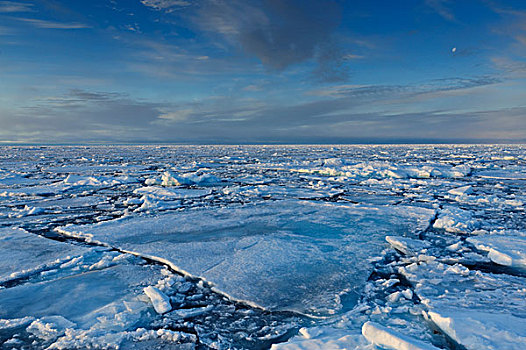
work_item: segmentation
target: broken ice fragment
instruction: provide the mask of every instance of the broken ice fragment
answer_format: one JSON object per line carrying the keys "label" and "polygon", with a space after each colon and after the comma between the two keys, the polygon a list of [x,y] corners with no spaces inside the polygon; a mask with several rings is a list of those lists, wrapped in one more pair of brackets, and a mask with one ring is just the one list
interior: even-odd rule
{"label": "broken ice fragment", "polygon": [[448,191],[449,194],[457,196],[467,195],[473,193],[473,190],[471,186],[469,185],[465,186],[459,187],[458,188],[454,188]]}
{"label": "broken ice fragment", "polygon": [[406,255],[410,255],[413,256],[429,247],[429,242],[425,241],[417,240],[409,238],[397,236],[386,236],[386,241],[395,249]]}
{"label": "broken ice fragment", "polygon": [[172,309],[169,297],[162,292],[158,288],[151,286],[147,286],[149,287],[144,288],[144,291],[151,301],[155,310],[159,314],[163,314],[168,312]]}
{"label": "broken ice fragment", "polygon": [[71,328],[77,325],[62,316],[56,315],[54,316],[46,316],[36,320],[31,323],[27,328],[27,332],[34,334],[38,338],[46,340],[53,340],[64,334],[67,328]]}
{"label": "broken ice fragment", "polygon": [[436,326],[437,326],[456,342],[462,346],[469,350],[496,349],[516,349],[520,348],[520,344],[526,344],[526,329],[524,326],[524,319],[505,313],[501,314],[467,310],[463,309],[455,310],[449,310],[445,309],[439,310],[435,310],[427,313]]}
{"label": "broken ice fragment", "polygon": [[514,237],[497,235],[487,235],[485,236],[471,237],[466,240],[475,246],[479,250],[488,252],[488,256],[490,260],[497,264],[516,268],[526,270],[526,238],[517,236]]}
{"label": "broken ice fragment", "polygon": [[378,346],[386,349],[407,350],[439,350],[436,347],[418,340],[402,334],[394,330],[373,322],[369,321],[362,326],[362,335],[370,342]]}

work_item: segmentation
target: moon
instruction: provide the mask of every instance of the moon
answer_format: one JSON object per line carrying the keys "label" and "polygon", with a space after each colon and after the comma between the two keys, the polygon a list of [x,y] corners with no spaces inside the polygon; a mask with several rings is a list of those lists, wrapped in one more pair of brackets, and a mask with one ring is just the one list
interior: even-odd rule
{"label": "moon", "polygon": [[457,50],[456,46],[455,48],[454,46],[451,50],[452,53],[455,53]]}

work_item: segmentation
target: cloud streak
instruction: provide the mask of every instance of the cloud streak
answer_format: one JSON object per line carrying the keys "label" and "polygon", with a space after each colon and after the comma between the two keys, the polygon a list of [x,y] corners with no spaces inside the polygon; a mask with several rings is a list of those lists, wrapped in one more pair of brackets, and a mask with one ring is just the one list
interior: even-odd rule
{"label": "cloud streak", "polygon": [[190,1],[180,0],[141,0],[141,3],[146,6],[158,10],[166,10],[170,11],[175,9],[176,8],[186,7],[191,5],[192,3]]}
{"label": "cloud streak", "polygon": [[32,12],[34,11],[33,4],[25,3],[10,1],[0,1],[0,13],[7,13],[28,12]]}
{"label": "cloud streak", "polygon": [[68,23],[52,21],[36,19],[26,18],[15,18],[16,20],[28,23],[38,28],[47,29],[84,29],[91,28],[91,26],[81,23],[76,22],[72,23]]}
{"label": "cloud streak", "polygon": [[525,141],[526,121],[523,117],[526,107],[491,110],[456,112],[455,105],[448,109],[427,108],[415,113],[413,106],[422,99],[441,101],[447,105],[457,94],[479,88],[497,85],[497,80],[489,78],[473,79],[452,79],[432,81],[420,86],[341,86],[329,94],[320,94],[319,100],[304,103],[276,104],[258,100],[231,96],[218,97],[190,103],[159,103],[136,100],[124,94],[81,90],[72,90],[64,95],[37,99],[29,106],[12,113],[0,113],[0,123],[5,126],[0,135],[0,140],[14,137],[27,142],[48,142],[52,134],[56,142],[77,142],[94,141],[117,142],[199,142],[203,143],[288,142],[376,142],[411,140],[429,141],[488,140]]}
{"label": "cloud streak", "polygon": [[425,0],[425,4],[432,9],[438,14],[445,19],[449,21],[455,21],[456,19],[452,11],[448,6],[450,2],[449,0]]}

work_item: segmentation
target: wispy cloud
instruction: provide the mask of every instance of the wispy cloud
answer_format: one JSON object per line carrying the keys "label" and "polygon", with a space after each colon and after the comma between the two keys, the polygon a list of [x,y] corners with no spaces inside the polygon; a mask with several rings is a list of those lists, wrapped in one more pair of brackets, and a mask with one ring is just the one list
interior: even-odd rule
{"label": "wispy cloud", "polygon": [[426,5],[432,9],[438,14],[445,19],[449,21],[455,21],[455,16],[452,11],[449,7],[450,0],[425,0]]}
{"label": "wispy cloud", "polygon": [[488,4],[491,9],[502,17],[502,21],[498,25],[493,28],[494,32],[511,37],[516,41],[514,42],[526,48],[526,10],[520,10],[504,6],[490,1]]}
{"label": "wispy cloud", "polygon": [[28,3],[24,3],[12,1],[0,1],[0,13],[6,13],[27,12],[32,12],[34,11],[33,4]]}
{"label": "wispy cloud", "polygon": [[159,10],[172,11],[178,8],[186,7],[192,5],[192,2],[183,0],[141,0],[141,3],[146,6]]}
{"label": "wispy cloud", "polygon": [[505,57],[493,57],[491,60],[496,68],[502,71],[511,75],[511,78],[522,78],[526,77],[526,61],[524,60],[521,61],[512,59]]}
{"label": "wispy cloud", "polygon": [[456,78],[430,81],[418,86],[363,86],[341,85],[338,92],[331,94],[319,94],[320,99],[314,101],[281,103],[236,96],[217,96],[197,101],[176,103],[160,103],[136,100],[125,94],[82,90],[72,90],[63,95],[38,98],[24,108],[12,113],[0,112],[0,120],[4,131],[0,131],[0,140],[16,137],[28,141],[44,141],[51,136],[58,142],[104,141],[109,142],[258,142],[277,140],[284,142],[338,142],[412,140],[426,141],[491,140],[523,141],[526,134],[526,121],[523,117],[526,111],[524,107],[493,109],[481,106],[478,99],[469,104],[463,99],[459,107],[458,95],[470,91],[478,91],[479,97],[483,99],[496,93],[499,85],[495,79],[483,77],[475,79]]}
{"label": "wispy cloud", "polygon": [[[137,101],[124,94],[109,92],[97,92],[75,89],[63,95],[42,97],[35,98],[24,107],[16,111],[0,111],[0,122],[3,126],[0,135],[6,138],[16,134],[19,139],[30,141],[43,141],[52,139],[58,142],[92,141],[107,140],[114,140],[129,141],[135,138],[142,138],[142,133],[153,130],[147,128],[153,121],[157,120],[159,115],[159,109],[163,108],[162,104],[143,102]],[[79,130],[83,131],[79,135]]]}
{"label": "wispy cloud", "polygon": [[0,36],[4,35],[8,35],[12,33],[12,30],[9,28],[2,26],[0,26]]}
{"label": "wispy cloud", "polygon": [[36,19],[26,18],[14,18],[17,20],[28,23],[38,28],[49,29],[81,29],[92,28],[89,25],[77,22],[69,23],[52,21]]}
{"label": "wispy cloud", "polygon": [[416,95],[448,91],[455,91],[496,84],[501,81],[495,77],[479,77],[477,78],[448,78],[431,80],[420,84],[408,85],[336,85],[321,89],[310,90],[306,92],[307,95],[316,96],[320,96],[336,98],[351,97],[379,97],[391,95],[392,96],[404,94]]}

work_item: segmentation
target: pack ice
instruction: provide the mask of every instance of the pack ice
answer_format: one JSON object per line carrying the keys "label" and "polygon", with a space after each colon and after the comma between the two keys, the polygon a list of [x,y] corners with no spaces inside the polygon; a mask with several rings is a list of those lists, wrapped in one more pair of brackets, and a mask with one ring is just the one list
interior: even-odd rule
{"label": "pack ice", "polygon": [[0,146],[0,348],[11,349],[332,349],[449,349],[486,350],[526,348],[526,228],[525,211],[526,147],[518,145],[309,146],[118,146],[32,147]]}

